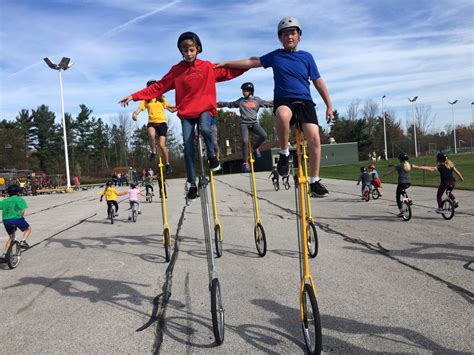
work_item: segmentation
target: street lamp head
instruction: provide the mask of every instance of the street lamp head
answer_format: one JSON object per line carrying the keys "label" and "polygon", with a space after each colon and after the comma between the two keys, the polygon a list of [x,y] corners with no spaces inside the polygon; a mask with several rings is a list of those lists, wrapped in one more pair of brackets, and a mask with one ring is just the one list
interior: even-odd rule
{"label": "street lamp head", "polygon": [[64,56],[58,65],[59,68],[63,70],[66,70],[72,66],[72,61],[70,64],[70,58],[65,57]]}
{"label": "street lamp head", "polygon": [[459,101],[457,100],[456,100],[452,102],[448,101],[449,104],[453,105],[457,103]]}
{"label": "street lamp head", "polygon": [[418,96],[416,96],[412,99],[408,98],[409,101],[411,102],[415,102],[417,100]]}
{"label": "street lamp head", "polygon": [[46,63],[51,69],[57,70],[59,69],[58,65],[54,63],[47,57],[43,58],[43,59]]}

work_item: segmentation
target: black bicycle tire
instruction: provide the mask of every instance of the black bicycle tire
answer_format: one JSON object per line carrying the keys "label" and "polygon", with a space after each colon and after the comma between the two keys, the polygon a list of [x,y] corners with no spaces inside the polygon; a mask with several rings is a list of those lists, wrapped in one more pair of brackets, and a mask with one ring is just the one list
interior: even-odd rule
{"label": "black bicycle tire", "polygon": [[216,224],[214,228],[214,236],[215,240],[216,254],[217,258],[220,258],[222,255],[222,248],[223,242],[221,233],[223,233],[219,224]]}
{"label": "black bicycle tire", "polygon": [[[317,256],[319,247],[317,230],[316,227],[313,222],[309,221],[307,225],[307,229],[308,247],[308,254],[310,258],[314,258]],[[311,234],[310,230],[314,231],[314,246],[313,253],[311,250],[310,246],[311,242],[310,235]]]}
{"label": "black bicycle tire", "polygon": [[137,218],[138,214],[134,207],[132,207],[132,221],[135,222],[137,221]]}
{"label": "black bicycle tire", "polygon": [[372,192],[372,197],[375,201],[376,200],[380,197],[380,191],[376,189],[373,189]]}
{"label": "black bicycle tire", "polygon": [[[254,228],[254,236],[256,247],[258,254],[260,257],[264,257],[266,255],[267,247],[266,237],[264,229],[261,223],[257,223],[257,224]],[[261,236],[258,239],[257,236]]]}
{"label": "black bicycle tire", "polygon": [[278,182],[274,182],[273,184],[275,191],[278,191],[279,189],[279,183]]}
{"label": "black bicycle tire", "polygon": [[[440,214],[442,214],[442,216],[445,220],[449,220],[453,218],[455,213],[454,204],[449,198],[445,199],[444,199],[442,203],[443,212]],[[446,204],[450,205],[449,206],[449,211],[451,211],[451,213],[450,214],[444,213],[445,210],[446,212],[445,205]]]}
{"label": "black bicycle tire", "polygon": [[171,242],[170,237],[169,230],[167,227],[163,232],[164,244],[165,254],[165,258],[166,262],[169,262],[170,260],[170,246]]}
{"label": "black bicycle tire", "polygon": [[[305,284],[303,292],[303,313],[302,328],[306,346],[307,350],[309,354],[320,354],[322,350],[322,332],[320,315],[318,306],[314,291],[310,284]],[[310,301],[312,314],[314,319],[314,344],[311,344],[311,339],[309,339],[309,331],[307,332],[307,328],[309,330],[307,312],[306,311],[306,293],[308,296]]]}
{"label": "black bicycle tire", "polygon": [[285,188],[285,190],[289,190],[291,187],[292,186],[288,183],[290,182],[284,184]]}
{"label": "black bicycle tire", "polygon": [[402,219],[405,221],[409,221],[411,219],[412,215],[411,207],[409,203],[407,201],[403,201],[402,204],[402,209],[405,210],[404,206],[406,206],[407,215],[403,214]]}
{"label": "black bicycle tire", "polygon": [[[211,285],[211,310],[213,330],[214,335],[215,339],[217,345],[221,345],[224,340],[225,330],[224,309],[222,305],[222,297],[220,289],[220,284],[218,278],[213,278]],[[218,306],[219,308],[219,315],[218,312]]]}
{"label": "black bicycle tire", "polygon": [[[21,248],[19,242],[15,240],[13,240],[10,244],[6,254],[6,261],[9,268],[12,269],[16,268],[19,265],[21,257]],[[12,252],[15,247],[17,251],[17,257],[16,262],[15,264],[12,260]]]}
{"label": "black bicycle tire", "polygon": [[109,216],[111,224],[114,224],[115,211],[114,213],[113,208],[112,206],[109,214]]}

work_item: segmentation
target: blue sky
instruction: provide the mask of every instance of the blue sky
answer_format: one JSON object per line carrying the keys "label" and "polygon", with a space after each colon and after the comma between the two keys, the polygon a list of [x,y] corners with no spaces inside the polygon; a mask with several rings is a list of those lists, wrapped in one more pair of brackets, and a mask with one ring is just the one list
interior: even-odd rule
{"label": "blue sky", "polygon": [[[459,100],[455,107],[456,124],[471,123],[471,104],[474,100],[473,37],[474,2],[470,0],[358,0],[281,1],[277,0],[252,1],[126,0],[2,0],[0,6],[0,119],[13,119],[22,108],[32,109],[44,103],[60,117],[58,74],[47,67],[41,58],[48,56],[57,62],[64,56],[70,57],[75,64],[63,74],[65,110],[76,116],[82,103],[93,109],[94,116],[110,120],[124,110],[116,103],[119,99],[144,87],[147,80],[160,78],[182,58],[176,47],[176,39],[182,31],[194,31],[199,34],[203,43],[201,58],[216,62],[264,54],[281,46],[275,33],[277,24],[283,16],[296,16],[302,24],[303,36],[299,48],[312,53],[331,94],[334,107],[343,114],[352,100],[360,99],[363,104],[368,98],[380,104],[382,95],[387,95],[383,104],[405,123],[411,109],[407,98],[417,95],[419,104],[432,106],[433,128],[441,130],[452,121],[448,100]],[[245,81],[254,81],[257,96],[271,100],[273,89],[272,71],[259,68],[250,71],[235,80],[218,84],[218,100],[233,100],[240,96],[240,84]],[[313,87],[312,94],[322,117],[324,104]],[[169,114],[171,124],[178,128],[179,122],[176,116]],[[131,114],[139,103],[134,103],[125,110]],[[174,104],[174,92],[169,92],[166,97]],[[141,114],[140,123],[146,123],[146,114]]]}

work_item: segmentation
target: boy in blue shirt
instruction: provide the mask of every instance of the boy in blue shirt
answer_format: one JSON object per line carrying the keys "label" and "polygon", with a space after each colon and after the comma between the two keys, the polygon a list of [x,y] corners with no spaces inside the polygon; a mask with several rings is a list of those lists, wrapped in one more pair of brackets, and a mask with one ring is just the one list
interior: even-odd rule
{"label": "boy in blue shirt", "polygon": [[361,173],[358,180],[357,185],[359,185],[362,181],[361,191],[362,199],[364,199],[364,191],[367,186],[370,189],[371,184],[370,179],[370,175],[365,167],[361,167],[360,170]]}
{"label": "boy in blue shirt", "polygon": [[295,123],[292,110],[292,103],[296,101],[304,101],[303,113],[301,118],[304,135],[308,143],[308,149],[310,165],[309,179],[312,195],[323,197],[328,195],[328,191],[320,182],[319,173],[321,150],[319,128],[315,109],[310,92],[310,80],[326,104],[326,121],[331,122],[333,115],[333,110],[331,100],[325,83],[319,73],[315,61],[310,53],[296,49],[301,37],[302,32],[300,22],[295,17],[286,17],[278,23],[278,36],[283,47],[260,57],[253,57],[242,60],[219,63],[217,66],[244,69],[262,67],[267,68],[272,66],[274,77],[274,112],[276,116],[276,128],[280,146],[280,155],[277,168],[280,175],[286,177],[289,173],[289,128]]}
{"label": "boy in blue shirt", "polygon": [[[25,210],[28,208],[26,201],[22,197],[18,196],[21,188],[17,185],[10,185],[7,189],[9,197],[0,201],[0,209],[2,212],[2,218],[4,226],[9,236],[5,246],[5,251],[7,251],[13,238],[16,228],[20,229],[23,233],[23,240],[20,236],[18,239],[22,248],[28,248],[29,246],[26,242],[26,240],[30,234],[32,229],[30,225],[26,221],[24,217]],[[4,257],[5,253],[1,256]]]}

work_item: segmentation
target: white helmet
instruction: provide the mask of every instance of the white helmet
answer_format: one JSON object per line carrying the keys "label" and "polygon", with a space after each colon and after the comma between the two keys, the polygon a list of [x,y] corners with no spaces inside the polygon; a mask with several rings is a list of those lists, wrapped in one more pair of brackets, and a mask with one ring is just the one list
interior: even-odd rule
{"label": "white helmet", "polygon": [[299,20],[294,17],[286,17],[279,21],[278,26],[278,35],[279,37],[281,33],[284,29],[291,28],[296,28],[301,36],[302,32],[301,27]]}

